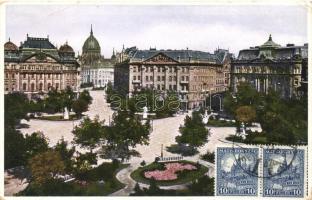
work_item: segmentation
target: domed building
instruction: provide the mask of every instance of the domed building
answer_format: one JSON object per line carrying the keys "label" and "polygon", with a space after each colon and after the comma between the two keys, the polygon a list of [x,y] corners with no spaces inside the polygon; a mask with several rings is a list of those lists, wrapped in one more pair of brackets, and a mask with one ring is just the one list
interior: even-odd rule
{"label": "domed building", "polygon": [[52,89],[62,90],[70,86],[74,91],[79,89],[80,83],[80,70],[78,62],[76,60],[74,50],[69,46],[67,42],[58,49],[50,42],[48,37],[44,38],[29,37],[27,33],[27,39],[18,47],[10,40],[4,44],[4,58],[5,80],[4,78],[5,86],[5,93],[13,92],[17,91],[26,93],[31,97],[36,94],[41,92],[45,93]]}
{"label": "domed building", "polygon": [[87,86],[92,85],[97,88],[105,88],[110,81],[113,85],[114,79],[114,66],[116,62],[116,57],[113,50],[113,56],[109,59],[105,59],[101,54],[101,48],[99,43],[93,33],[92,24],[91,29],[89,37],[85,41],[82,48],[82,54],[79,59],[81,63],[82,69],[81,76],[82,82],[82,86]]}
{"label": "domed building", "polygon": [[247,49],[240,50],[238,58],[232,61],[231,72],[231,87],[235,93],[237,92],[237,88],[240,82],[246,82],[250,84],[259,92],[268,94],[269,90],[271,89],[279,93],[284,98],[290,98],[302,95],[307,93],[307,87],[308,75],[307,71],[308,67],[308,44],[301,45],[287,44],[286,46],[282,46],[274,42],[271,35],[269,35],[269,39],[261,45]]}

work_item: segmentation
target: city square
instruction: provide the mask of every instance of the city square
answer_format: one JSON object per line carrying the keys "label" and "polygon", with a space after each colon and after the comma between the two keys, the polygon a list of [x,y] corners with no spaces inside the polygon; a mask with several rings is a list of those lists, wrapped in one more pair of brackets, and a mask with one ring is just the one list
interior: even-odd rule
{"label": "city square", "polygon": [[[306,34],[306,9],[299,6],[281,8],[269,5],[228,7],[220,6],[148,6],[86,5],[64,7],[60,5],[34,5],[29,7],[20,5],[7,5],[6,37],[4,51],[4,196],[211,196],[306,197],[309,190],[305,185],[308,178],[307,168],[308,126],[308,38]],[[47,24],[30,22],[28,16],[39,16],[38,8],[50,10],[44,15]],[[34,28],[18,28],[20,23],[33,24]],[[233,16],[244,18],[247,13],[251,20],[232,20]],[[15,20],[9,21],[15,12],[20,13]],[[218,13],[222,10],[227,10],[224,18]],[[57,21],[68,19],[63,25]],[[262,27],[261,32],[255,21]],[[137,30],[139,24],[142,34]],[[62,29],[50,29],[57,26]],[[34,12],[27,14],[28,9]]]}

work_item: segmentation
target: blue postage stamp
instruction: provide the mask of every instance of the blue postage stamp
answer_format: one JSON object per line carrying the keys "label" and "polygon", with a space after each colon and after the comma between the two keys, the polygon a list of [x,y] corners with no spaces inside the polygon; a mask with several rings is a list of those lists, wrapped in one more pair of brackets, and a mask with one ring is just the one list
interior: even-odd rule
{"label": "blue postage stamp", "polygon": [[305,154],[305,149],[289,148],[287,149],[263,149],[263,189],[262,193],[264,197],[304,197],[304,176]]}
{"label": "blue postage stamp", "polygon": [[217,147],[216,165],[216,185],[215,192],[216,196],[258,196],[258,187],[259,153],[259,149],[257,148],[226,147]]}

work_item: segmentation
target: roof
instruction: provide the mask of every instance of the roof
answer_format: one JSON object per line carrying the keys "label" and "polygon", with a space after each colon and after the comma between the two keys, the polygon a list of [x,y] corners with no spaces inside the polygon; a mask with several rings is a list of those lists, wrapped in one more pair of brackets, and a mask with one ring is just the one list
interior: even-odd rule
{"label": "roof", "polygon": [[44,38],[28,37],[27,35],[27,40],[23,43],[21,44],[20,48],[29,48],[46,49],[56,49],[56,48],[49,40],[49,38]]}
{"label": "roof", "polygon": [[95,51],[99,53],[100,53],[101,50],[98,40],[94,37],[93,33],[92,26],[91,27],[90,36],[88,37],[84,43],[82,51],[82,53],[87,53],[89,51]]}
{"label": "roof", "polygon": [[18,48],[14,43],[10,41],[10,37],[9,40],[9,41],[4,44],[4,50],[9,51],[17,51],[18,49]]}
{"label": "roof", "polygon": [[73,53],[74,51],[72,47],[68,45],[68,44],[67,40],[66,43],[59,48],[60,53],[61,52],[64,52]]}
{"label": "roof", "polygon": [[[308,44],[306,44],[302,46],[296,46],[292,44],[287,44],[286,46],[282,46],[273,42],[271,35],[270,34],[269,40],[259,47],[260,46],[254,47],[250,47],[250,49],[246,49],[240,50],[237,60],[250,60],[259,59],[261,55],[263,55],[268,58],[273,60],[290,59],[294,56],[297,55],[301,55],[302,58],[308,58]],[[266,53],[266,52],[271,52],[267,54]]]}
{"label": "roof", "polygon": [[[165,50],[161,50],[151,49],[149,50],[137,50],[131,58],[130,61],[132,62],[143,61],[153,57],[161,53],[165,55],[178,62],[189,62],[194,61],[205,62],[222,63],[223,58],[222,55],[212,54],[208,52],[189,50],[169,50],[171,49]],[[223,56],[227,55],[225,54],[227,53],[223,52]]]}
{"label": "roof", "polygon": [[259,47],[264,48],[274,48],[282,46],[278,44],[273,41],[272,38],[271,34],[270,33],[268,41],[264,43],[264,44]]}

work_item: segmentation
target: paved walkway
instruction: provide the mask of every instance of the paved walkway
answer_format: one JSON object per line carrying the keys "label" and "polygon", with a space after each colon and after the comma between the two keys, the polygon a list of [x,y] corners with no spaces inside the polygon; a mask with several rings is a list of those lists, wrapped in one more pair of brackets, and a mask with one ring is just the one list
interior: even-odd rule
{"label": "paved walkway", "polygon": [[[160,156],[161,152],[161,146],[163,143],[164,149],[164,157],[179,156],[166,151],[166,147],[170,146],[175,143],[175,138],[179,133],[179,127],[183,125],[186,114],[182,114],[175,117],[153,120],[153,129],[150,135],[149,145],[139,145],[135,148],[141,155],[141,157],[134,157],[130,159],[131,166],[120,171],[116,176],[119,180],[127,185],[122,191],[118,191],[111,195],[127,195],[131,192],[135,185],[135,182],[130,177],[130,173],[140,165],[138,164],[144,160],[147,163],[153,162],[156,156]],[[63,138],[71,144],[73,137],[72,131],[74,126],[79,124],[81,120],[73,121],[62,121],[31,120],[22,122],[30,126],[29,127],[20,129],[23,134],[30,134],[36,131],[42,131],[49,140],[49,145],[54,146],[59,139]],[[88,111],[83,113],[91,118],[99,116],[100,120],[105,120],[105,124],[108,124],[112,117],[113,112],[106,102],[105,98],[104,91],[90,91],[90,95],[93,97],[93,101]],[[209,140],[203,147],[199,148],[199,154],[191,157],[185,157],[185,159],[196,162],[200,159],[199,155],[204,154],[208,151],[213,152],[217,144],[223,143],[224,139],[231,134],[235,134],[236,128],[234,127],[210,127],[211,135],[208,139]],[[212,169],[209,175],[213,174]],[[99,163],[103,161],[104,160],[100,160]]]}

